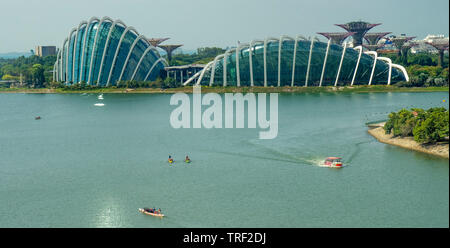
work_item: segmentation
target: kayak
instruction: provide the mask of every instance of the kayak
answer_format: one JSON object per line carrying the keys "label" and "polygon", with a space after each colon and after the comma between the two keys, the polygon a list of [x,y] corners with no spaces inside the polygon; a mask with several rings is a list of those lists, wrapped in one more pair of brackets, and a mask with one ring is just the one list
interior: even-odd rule
{"label": "kayak", "polygon": [[190,160],[185,160],[186,163],[190,163],[192,161]]}
{"label": "kayak", "polygon": [[160,213],[153,213],[149,212],[142,208],[139,208],[139,212],[141,212],[141,213],[157,217],[164,217],[164,214]]}
{"label": "kayak", "polygon": [[169,163],[173,163],[174,162],[173,159],[169,159],[168,161]]}

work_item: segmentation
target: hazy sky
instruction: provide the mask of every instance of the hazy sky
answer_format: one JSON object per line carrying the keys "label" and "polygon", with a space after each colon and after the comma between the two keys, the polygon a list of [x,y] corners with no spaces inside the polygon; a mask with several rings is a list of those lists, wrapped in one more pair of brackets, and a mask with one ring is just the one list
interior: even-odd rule
{"label": "hazy sky", "polygon": [[221,47],[234,46],[238,40],[242,42],[249,42],[253,39],[262,39],[269,36],[277,37],[284,34],[292,36],[298,35],[311,36],[320,31],[344,31],[332,24],[358,20],[384,24],[371,30],[375,32],[390,31],[396,34],[405,33],[422,39],[428,34],[449,34],[449,0],[272,0],[69,0],[0,0],[0,20],[2,24],[0,35],[0,53],[21,51],[28,51],[38,45],[55,45],[59,47],[72,28],[77,26],[82,20],[87,20],[93,16],[101,17],[108,16],[114,19],[121,19],[125,24],[135,27],[139,33],[149,37],[171,37],[166,43],[181,43],[185,45],[182,49],[189,50],[204,46],[216,46]]}

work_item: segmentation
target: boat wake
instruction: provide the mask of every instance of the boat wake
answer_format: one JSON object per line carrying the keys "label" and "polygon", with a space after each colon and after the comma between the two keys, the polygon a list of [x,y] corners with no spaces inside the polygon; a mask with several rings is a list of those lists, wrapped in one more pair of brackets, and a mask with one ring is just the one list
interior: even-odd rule
{"label": "boat wake", "polygon": [[324,154],[324,152],[318,152],[314,150],[308,150],[295,148],[290,146],[282,147],[267,146],[258,142],[258,140],[246,140],[246,146],[250,145],[255,148],[255,152],[251,153],[247,153],[226,151],[215,151],[207,150],[207,152],[218,153],[238,157],[242,157],[281,162],[299,165],[306,165],[329,168],[330,166],[325,165],[324,162],[328,156],[338,156],[343,158],[343,167],[349,166],[352,162],[354,158],[360,154],[362,145],[372,142],[371,140],[359,142],[354,144],[349,144],[339,148],[340,152],[329,154]]}
{"label": "boat wake", "polygon": [[291,160],[287,159],[283,159],[277,158],[269,157],[254,155],[245,154],[241,153],[233,152],[229,152],[219,151],[221,152],[215,151],[207,151],[210,152],[222,154],[234,156],[239,157],[244,157],[258,159],[265,160],[269,160],[274,161],[291,163],[298,164],[298,161]]}
{"label": "boat wake", "polygon": [[355,148],[348,158],[347,159],[347,163],[351,163],[356,156],[357,155],[361,152],[361,145],[367,144],[373,142],[372,140],[368,141],[364,141],[354,144]]}
{"label": "boat wake", "polygon": [[[283,161],[299,164],[310,165],[320,167],[325,167],[329,168],[329,166],[325,165],[324,162],[328,156],[336,156],[343,157],[343,167],[350,165],[354,157],[356,157],[361,151],[361,145],[372,142],[373,141],[365,141],[350,145],[350,147],[342,147],[342,151],[336,154],[317,154],[317,151],[308,151],[303,149],[301,150],[291,147],[286,147],[281,150],[273,147],[269,147],[262,144],[256,142],[248,141],[251,145],[256,146],[258,150],[262,150],[265,154],[269,154],[274,155],[269,159],[274,160]],[[278,159],[280,158],[286,158],[284,159]],[[268,159],[270,158],[263,158]]]}
{"label": "boat wake", "polygon": [[94,106],[104,106],[106,104],[102,103],[95,103]]}
{"label": "boat wake", "polygon": [[322,158],[317,158],[308,160],[308,162],[312,165],[319,167],[330,167],[328,166],[323,163],[326,158],[327,157],[320,157]]}

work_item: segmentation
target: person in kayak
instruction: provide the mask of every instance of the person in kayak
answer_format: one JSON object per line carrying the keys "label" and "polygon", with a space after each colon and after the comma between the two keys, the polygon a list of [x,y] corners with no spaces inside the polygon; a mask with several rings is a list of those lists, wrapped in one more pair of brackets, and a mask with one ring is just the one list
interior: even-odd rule
{"label": "person in kayak", "polygon": [[185,162],[190,162],[190,159],[188,155],[186,155]]}
{"label": "person in kayak", "polygon": [[173,162],[173,160],[171,156],[169,155],[168,161],[171,163]]}

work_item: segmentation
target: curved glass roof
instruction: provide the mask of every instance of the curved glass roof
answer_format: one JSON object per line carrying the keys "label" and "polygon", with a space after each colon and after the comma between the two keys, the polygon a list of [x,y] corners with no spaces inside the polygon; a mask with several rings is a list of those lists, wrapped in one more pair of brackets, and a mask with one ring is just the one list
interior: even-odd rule
{"label": "curved glass roof", "polygon": [[105,17],[101,19],[94,17],[87,21],[83,21],[75,28],[71,30],[58,54],[55,66],[55,81],[63,82],[70,84],[84,82],[90,85],[107,86],[116,85],[121,81],[153,81],[159,76],[159,72],[167,66],[167,62],[162,58],[158,52],[149,42],[147,38],[139,34],[133,27],[129,27],[119,20],[113,21],[110,17]]}
{"label": "curved glass roof", "polygon": [[187,82],[195,81],[199,84],[208,85],[239,86],[327,86],[389,84],[393,82],[410,80],[403,66],[393,64],[388,58],[379,57],[375,52],[364,52],[362,47],[351,48],[334,44],[321,42],[316,39],[310,40],[298,35],[296,39],[286,36],[253,41],[249,44],[240,44],[235,48],[231,48],[224,54],[217,56],[214,61],[208,64],[203,71]]}

